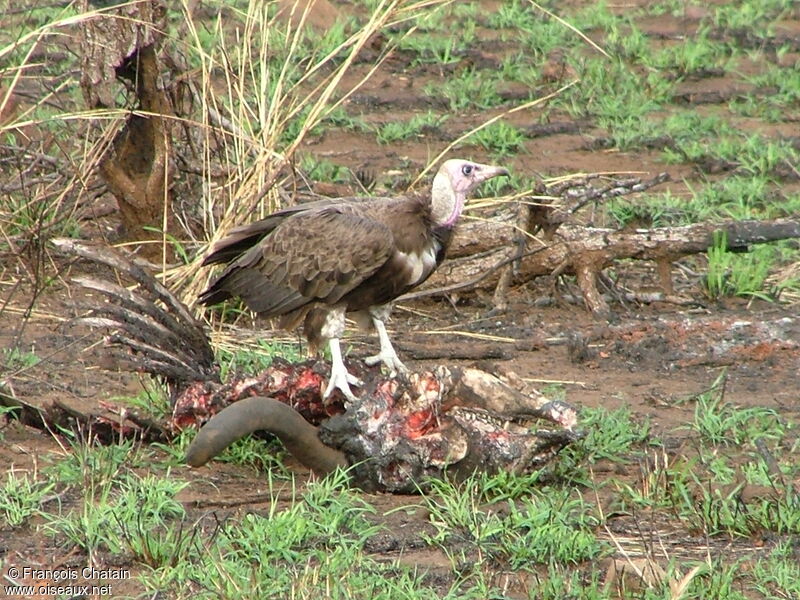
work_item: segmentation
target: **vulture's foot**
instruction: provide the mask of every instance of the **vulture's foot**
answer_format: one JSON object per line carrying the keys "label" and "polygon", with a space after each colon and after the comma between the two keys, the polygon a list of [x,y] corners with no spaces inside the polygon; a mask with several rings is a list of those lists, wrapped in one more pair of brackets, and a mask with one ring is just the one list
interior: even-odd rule
{"label": "vulture's foot", "polygon": [[351,390],[350,386],[362,387],[363,383],[360,379],[349,373],[342,362],[333,361],[331,371],[330,378],[322,396],[323,402],[328,399],[334,389],[339,389],[349,402],[357,402],[357,399]]}
{"label": "vulture's foot", "polygon": [[409,370],[400,360],[392,344],[385,327],[383,320],[373,314],[373,324],[378,334],[380,343],[380,351],[378,354],[365,358],[364,362],[369,366],[373,366],[382,362],[389,372],[390,378],[394,378],[398,373],[404,374],[408,374]]}
{"label": "vulture's foot", "polygon": [[391,345],[386,349],[382,349],[380,353],[364,358],[365,365],[372,366],[382,363],[389,372],[389,377],[394,378],[398,373],[407,374],[409,370],[400,360],[393,347]]}
{"label": "vulture's foot", "polygon": [[363,384],[359,379],[348,372],[345,366],[342,358],[340,346],[338,338],[332,338],[328,341],[331,354],[331,369],[330,378],[321,399],[326,402],[333,390],[338,388],[349,402],[353,403],[357,402],[357,399],[350,389],[350,385],[361,387]]}

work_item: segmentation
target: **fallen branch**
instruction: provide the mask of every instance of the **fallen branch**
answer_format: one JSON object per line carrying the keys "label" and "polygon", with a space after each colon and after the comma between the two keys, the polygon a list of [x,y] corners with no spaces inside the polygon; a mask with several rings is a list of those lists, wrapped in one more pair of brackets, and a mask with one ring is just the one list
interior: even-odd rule
{"label": "fallen branch", "polygon": [[405,301],[478,289],[494,290],[493,301],[496,310],[505,310],[507,290],[513,285],[519,285],[541,276],[575,275],[585,304],[596,315],[607,315],[609,304],[597,288],[602,270],[620,259],[655,260],[663,295],[630,293],[626,298],[683,303],[691,301],[674,295],[670,269],[675,260],[687,255],[704,252],[714,243],[714,236],[717,232],[726,234],[728,249],[742,251],[754,244],[799,237],[800,220],[793,218],[762,221],[730,221],[651,229],[621,230],[580,226],[572,222],[573,215],[587,205],[628,194],[642,192],[669,180],[669,174],[662,173],[645,180],[635,177],[610,178],[596,174],[568,178],[540,186],[518,202],[516,211],[503,211],[489,219],[466,221],[458,229],[448,253],[448,260],[417,290],[400,298]]}
{"label": "fallen branch", "polygon": [[[631,258],[658,262],[664,294],[671,297],[672,290],[669,265],[682,256],[705,252],[714,244],[715,235],[725,233],[728,250],[746,250],[750,245],[800,237],[800,219],[790,218],[765,221],[732,221],[716,223],[700,223],[687,226],[629,230],[590,228],[565,224],[558,227],[547,243],[537,238],[533,243],[547,244],[525,252],[513,280],[515,284],[521,284],[540,276],[567,274],[576,276],[587,307],[596,315],[608,314],[609,307],[597,288],[597,278],[602,270],[620,259]],[[498,241],[498,248],[476,256],[467,256],[444,263],[422,289],[401,299],[409,299],[477,288],[489,289],[496,286],[501,276],[501,267],[517,259],[513,247],[516,231],[509,223],[486,223],[486,228],[492,230],[491,238]]]}
{"label": "fallen branch", "polygon": [[39,407],[15,397],[11,394],[0,391],[0,407],[9,408],[5,418],[16,420],[27,426],[53,434],[62,434],[66,432],[72,432],[86,440],[105,444],[116,443],[124,439],[135,439],[146,442],[165,442],[173,435],[152,419],[124,409],[119,409],[106,413],[93,412],[85,413],[56,400],[44,407]]}

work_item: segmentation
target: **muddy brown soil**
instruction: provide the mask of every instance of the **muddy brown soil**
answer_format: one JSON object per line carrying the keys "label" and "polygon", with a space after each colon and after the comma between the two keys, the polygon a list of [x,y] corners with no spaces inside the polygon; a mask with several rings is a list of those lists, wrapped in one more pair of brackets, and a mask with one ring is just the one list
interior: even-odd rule
{"label": "muddy brown soil", "polygon": [[[800,320],[794,310],[769,304],[735,302],[689,313],[667,305],[617,309],[612,323],[598,323],[580,306],[532,308],[539,285],[512,292],[512,302],[507,313],[488,316],[488,308],[468,299],[455,306],[445,301],[415,303],[413,315],[398,311],[391,325],[399,346],[424,343],[430,352],[441,351],[443,359],[408,361],[412,369],[432,368],[439,364],[467,364],[503,374],[513,372],[538,389],[563,388],[566,400],[579,407],[629,408],[633,421],[651,423],[651,433],[672,457],[692,455],[696,450],[697,437],[684,427],[694,419],[693,396],[710,388],[723,369],[729,374],[725,399],[738,405],[772,407],[791,423],[800,421],[795,383],[800,364]],[[103,401],[140,392],[144,384],[137,376],[99,369],[91,352],[83,350],[89,340],[58,323],[33,319],[24,333],[27,345],[46,358],[39,367],[14,378],[14,391],[26,400],[43,405],[56,399],[83,411],[98,411]],[[446,591],[452,583],[452,566],[447,555],[426,543],[423,536],[435,533],[418,496],[364,494],[364,499],[377,510],[372,519],[386,529],[368,542],[365,550],[379,560],[426,567],[428,584]],[[268,488],[265,475],[250,468],[213,461],[200,469],[177,466],[172,475],[193,482],[180,496],[191,522],[197,519],[210,537],[217,523],[252,511],[268,513],[274,491]],[[611,518],[608,530],[597,533],[602,539],[629,539],[628,553],[644,552],[640,531],[654,531],[673,556],[698,561],[707,556],[753,555],[753,542],[748,539],[716,541],[693,536],[660,513]],[[3,426],[4,443],[0,447],[0,462],[8,470],[32,470],[70,451],[52,435],[12,423]],[[0,535],[0,552],[10,564],[83,565],[87,557],[54,543],[51,538],[32,534],[37,521]],[[445,357],[461,344],[471,343],[467,333],[538,342],[538,350],[515,350],[504,360],[455,361]],[[591,468],[596,484],[610,479],[636,486],[640,480],[641,461],[621,456],[619,461],[600,461]],[[529,576],[497,571],[495,583],[524,594]],[[74,310],[54,294],[41,302],[53,315],[70,316]],[[363,335],[350,337],[352,355],[365,356],[375,341]],[[285,462],[301,489],[312,475],[289,457]],[[614,511],[615,493],[607,488],[597,497],[604,510]],[[139,593],[137,582],[130,580],[114,587],[115,595]],[[565,339],[581,335],[586,351],[576,355]],[[493,346],[504,352],[511,342],[481,342],[489,355]],[[291,483],[278,481],[279,497],[289,498]],[[59,499],[65,509],[80,498],[63,497]],[[769,337],[763,337],[763,324],[771,324]],[[165,454],[153,450],[154,459],[166,460]],[[743,331],[756,325],[759,337]],[[137,573],[136,563],[123,565]],[[455,333],[430,335],[431,330]],[[4,318],[3,331],[11,324]]]}
{"label": "muddy brown soil", "polygon": [[[726,400],[738,405],[772,407],[790,422],[800,422],[797,381],[800,370],[800,312],[797,305],[735,299],[712,302],[705,297],[698,277],[686,274],[702,270],[702,258],[683,259],[691,268],[676,274],[676,292],[697,301],[690,307],[612,302],[613,317],[601,323],[569,298],[579,295],[573,283],[544,278],[511,290],[508,310],[494,315],[486,298],[468,293],[452,299],[426,299],[400,306],[389,327],[400,348],[424,345],[442,352],[441,358],[405,361],[414,370],[442,364],[477,364],[486,371],[513,372],[537,388],[563,387],[566,401],[580,407],[629,407],[635,421],[650,420],[653,437],[663,441],[672,455],[691,453],[694,441],[684,426],[694,417],[691,397],[708,389],[724,369],[727,373]],[[41,363],[0,374],[17,396],[40,406],[57,399],[82,411],[100,410],[102,402],[142,391],[140,376],[117,372],[104,360],[100,334],[70,323],[80,310],[74,305],[81,293],[68,280],[86,271],[86,265],[53,257],[49,267],[56,277],[37,298],[29,315],[30,293],[24,272],[9,264],[0,283],[0,347],[34,351]],[[564,133],[542,134],[526,141],[525,151],[508,161],[509,169],[557,176],[575,172],[638,172],[644,179],[666,170],[673,180],[660,189],[685,194],[688,184],[711,175],[698,173],[696,164],[666,165],[657,148],[628,152],[598,149],[592,142],[608,134],[588,122],[574,123],[564,114],[549,119],[568,123]],[[331,129],[305,144],[302,150],[355,170],[368,169],[383,183],[408,180],[448,141],[501,111],[496,110],[449,115],[448,128],[388,146],[378,144],[373,136]],[[204,518],[202,527],[212,528],[212,522],[250,511],[265,512],[270,502],[264,474],[242,467],[214,462],[196,470],[180,465],[172,473],[194,483],[181,495],[191,520]],[[370,541],[366,550],[378,559],[425,566],[444,590],[452,580],[451,562],[444,554],[424,543],[422,536],[431,526],[417,496],[365,495],[386,531]],[[433,103],[422,91],[426,84],[447,74],[428,66],[415,67],[401,54],[391,59],[349,103],[348,110],[359,111],[368,123],[377,124],[427,111]],[[58,437],[11,422],[1,424],[0,465],[5,470],[30,470],[68,451]],[[36,522],[18,529],[0,528],[0,560],[12,564],[83,565],[86,558],[35,532]],[[680,85],[680,102],[703,102],[703,110],[714,110],[743,88],[735,74],[722,72]],[[643,28],[659,44],[696,29],[699,17],[648,17]],[[474,334],[503,338],[479,342],[503,357],[460,361],[448,357],[452,349],[472,342]],[[610,476],[634,483],[640,474],[637,462],[599,462],[593,469],[598,483]],[[633,263],[618,267],[629,285],[643,289],[658,285],[653,265]],[[510,49],[486,28],[477,61],[497,61]],[[702,559],[708,553],[736,552],[736,542],[723,546],[690,545],[681,537],[681,551]],[[376,340],[355,333],[349,339],[353,356],[365,356]],[[516,114],[510,121],[523,129],[540,123],[536,110]],[[507,580],[511,589],[525,589],[517,574],[497,573],[498,585]],[[286,463],[302,485],[311,475],[289,458]],[[121,595],[142,592],[136,581],[126,581],[114,590]],[[351,193],[349,186],[320,185],[327,193]],[[363,63],[349,76],[354,82],[370,68]],[[742,129],[760,130],[764,124],[741,120]],[[482,158],[477,147],[465,147],[460,153]],[[669,525],[653,518],[652,526],[667,533]],[[798,31],[798,22],[790,21],[785,31]],[[103,228],[86,222],[85,233]],[[776,137],[786,133],[776,126],[772,131]],[[59,498],[65,508],[75,499]],[[114,203],[108,194],[98,202]]]}

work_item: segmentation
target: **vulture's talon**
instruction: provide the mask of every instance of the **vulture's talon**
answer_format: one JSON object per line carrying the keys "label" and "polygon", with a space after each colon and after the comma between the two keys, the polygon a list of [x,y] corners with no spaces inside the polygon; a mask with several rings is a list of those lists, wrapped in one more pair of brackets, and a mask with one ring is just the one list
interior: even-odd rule
{"label": "vulture's talon", "polygon": [[380,349],[379,353],[365,358],[364,361],[368,366],[373,366],[381,363],[385,366],[389,373],[389,378],[394,378],[399,372],[404,374],[409,372],[408,368],[403,364],[393,346],[389,337],[382,319],[373,313],[373,324],[378,334],[380,345]]}
{"label": "vulture's talon", "polygon": [[323,401],[326,401],[330,396],[334,389],[339,389],[347,400],[352,403],[359,401],[350,388],[350,385],[359,387],[364,384],[361,380],[347,373],[343,379],[337,376],[332,375],[322,395]]}
{"label": "vulture's talon", "polygon": [[364,361],[366,365],[371,367],[381,363],[388,370],[390,378],[394,378],[398,373],[406,374],[410,371],[402,362],[392,348],[392,352],[382,352],[372,356],[366,357]]}
{"label": "vulture's talon", "polygon": [[331,354],[331,369],[330,378],[321,399],[327,400],[334,389],[338,388],[349,402],[354,403],[357,399],[350,389],[350,385],[360,386],[364,385],[358,378],[348,372],[343,362],[338,338],[332,338],[329,342]]}

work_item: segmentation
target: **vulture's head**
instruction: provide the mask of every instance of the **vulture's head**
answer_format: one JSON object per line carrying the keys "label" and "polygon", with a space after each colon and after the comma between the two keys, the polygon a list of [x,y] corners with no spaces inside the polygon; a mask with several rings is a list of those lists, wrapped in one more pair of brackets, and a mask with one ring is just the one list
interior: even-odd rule
{"label": "vulture's head", "polygon": [[451,188],[457,194],[462,194],[466,197],[483,182],[494,177],[501,175],[509,175],[508,169],[502,167],[482,164],[459,159],[451,159],[442,164],[437,177],[440,175],[447,177],[450,183]]}
{"label": "vulture's head", "polygon": [[502,175],[509,176],[509,171],[503,167],[482,164],[460,159],[449,159],[442,164],[434,179],[432,190],[432,207],[433,219],[437,225],[452,226],[460,215],[467,197],[473,191],[483,182],[494,177]]}

